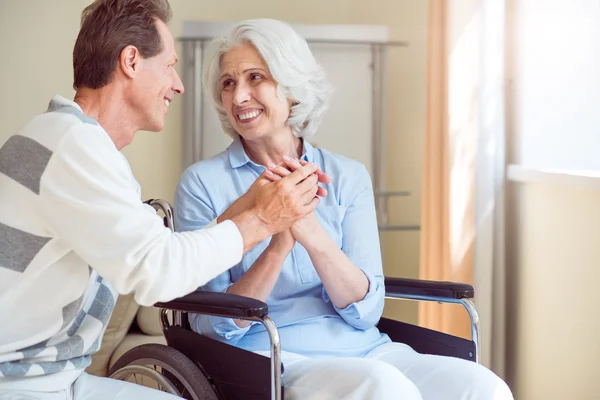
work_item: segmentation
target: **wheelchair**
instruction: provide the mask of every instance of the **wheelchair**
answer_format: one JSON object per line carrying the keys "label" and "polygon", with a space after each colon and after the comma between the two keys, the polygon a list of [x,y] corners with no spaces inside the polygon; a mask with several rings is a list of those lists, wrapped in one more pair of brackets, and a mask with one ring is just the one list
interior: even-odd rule
{"label": "wheelchair", "polygon": [[[160,309],[160,319],[167,346],[159,344],[145,344],[131,349],[118,359],[109,372],[110,378],[140,383],[191,400],[250,400],[283,399],[284,388],[282,382],[284,368],[280,356],[281,346],[276,326],[269,317],[267,304],[258,300],[231,294],[196,291],[183,297],[167,302],[154,304]],[[456,357],[475,362],[479,362],[479,318],[475,307],[471,300],[474,296],[474,288],[469,284],[397,278],[385,278],[386,298],[392,298],[460,304],[466,308],[471,320],[471,340],[381,317],[377,326],[380,331],[387,334],[392,341],[406,343],[419,353]],[[238,348],[193,332],[189,327],[187,312],[260,322],[265,328],[271,340],[270,358]],[[172,209],[168,202],[161,200],[150,200],[145,202],[164,215],[163,221],[168,228],[174,229]],[[151,382],[144,384],[144,378]]]}

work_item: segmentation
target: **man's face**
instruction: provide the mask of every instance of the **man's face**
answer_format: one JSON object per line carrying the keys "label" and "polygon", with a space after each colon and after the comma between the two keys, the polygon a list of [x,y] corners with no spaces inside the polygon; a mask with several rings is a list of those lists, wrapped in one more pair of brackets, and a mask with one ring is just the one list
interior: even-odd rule
{"label": "man's face", "polygon": [[173,38],[166,25],[161,21],[157,19],[156,24],[163,46],[162,51],[154,57],[140,60],[139,71],[136,77],[134,87],[135,94],[132,102],[140,118],[140,129],[150,131],[161,131],[164,127],[164,122],[169,106],[175,95],[183,93],[184,88],[180,78],[175,69],[178,59]]}

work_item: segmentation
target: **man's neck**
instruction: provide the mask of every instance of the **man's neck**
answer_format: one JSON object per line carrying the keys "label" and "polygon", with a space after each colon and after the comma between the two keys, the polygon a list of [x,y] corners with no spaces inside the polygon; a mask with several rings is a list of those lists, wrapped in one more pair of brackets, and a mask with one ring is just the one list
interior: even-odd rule
{"label": "man's neck", "polygon": [[100,89],[81,88],[77,90],[74,100],[81,108],[84,114],[97,121],[109,135],[117,148],[120,150],[131,142],[137,130],[127,111],[128,108],[118,90],[111,88],[112,84]]}

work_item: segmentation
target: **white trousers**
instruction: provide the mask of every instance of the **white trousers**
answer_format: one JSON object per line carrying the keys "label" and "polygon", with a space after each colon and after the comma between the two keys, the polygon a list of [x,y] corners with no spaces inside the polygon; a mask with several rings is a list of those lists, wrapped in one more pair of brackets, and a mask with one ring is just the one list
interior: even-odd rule
{"label": "white trousers", "polygon": [[407,345],[399,343],[388,343],[372,351],[363,358],[346,358],[312,359],[294,353],[282,352],[282,358],[285,368],[283,377],[285,400],[409,400],[514,400],[511,392],[505,382],[488,369],[476,363],[456,358],[419,354]]}
{"label": "white trousers", "polygon": [[110,400],[181,400],[180,398],[166,393],[139,385],[107,378],[103,378],[83,373],[68,389],[52,392],[19,391],[15,390],[0,389],[0,400]]}

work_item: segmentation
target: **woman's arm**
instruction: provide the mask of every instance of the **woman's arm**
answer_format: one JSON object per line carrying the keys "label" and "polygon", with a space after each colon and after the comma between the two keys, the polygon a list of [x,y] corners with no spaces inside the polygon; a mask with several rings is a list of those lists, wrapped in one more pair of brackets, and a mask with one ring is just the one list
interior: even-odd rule
{"label": "woman's arm", "polygon": [[[228,287],[227,293],[230,293],[256,299],[266,302],[277,281],[284,262],[287,256],[295,244],[295,240],[289,230],[273,236],[270,243],[259,257],[237,282]],[[235,324],[242,328],[250,325],[252,322],[245,320],[234,320]]]}
{"label": "woman's arm", "polygon": [[337,245],[324,229],[313,212],[293,225],[291,231],[294,237],[307,251],[331,301],[336,308],[343,309],[354,303],[361,301],[366,295],[369,289],[369,281],[363,271],[352,262],[348,257]]}
{"label": "woman's arm", "polygon": [[[342,317],[350,324],[360,329],[367,329],[375,325],[381,316],[383,311],[385,292],[373,191],[371,181],[364,166],[360,170],[351,172],[356,186],[355,195],[347,209],[342,224],[343,240],[341,250],[320,224],[314,212],[293,225],[291,231],[297,241],[305,247],[324,286],[324,299],[331,302]],[[271,170],[283,176],[287,173],[280,167]],[[293,169],[298,167],[297,163],[286,163],[288,168]]]}
{"label": "woman's arm", "polygon": [[[296,242],[288,230],[273,236],[269,245],[248,271],[237,282],[233,283],[229,272],[222,274],[204,286],[202,290],[217,292],[226,292],[266,301],[277,280],[284,261]],[[176,190],[174,211],[175,223],[178,230],[183,231],[200,229],[216,219],[216,212],[206,189],[199,178],[190,171],[186,171],[183,176]],[[230,339],[242,337],[246,330],[240,329],[250,325],[251,321],[195,315],[190,319],[195,330],[210,336],[216,334]],[[218,222],[224,215],[228,219],[235,216],[253,206],[255,190],[269,182],[260,176],[245,195],[232,204],[217,220]]]}

